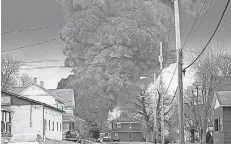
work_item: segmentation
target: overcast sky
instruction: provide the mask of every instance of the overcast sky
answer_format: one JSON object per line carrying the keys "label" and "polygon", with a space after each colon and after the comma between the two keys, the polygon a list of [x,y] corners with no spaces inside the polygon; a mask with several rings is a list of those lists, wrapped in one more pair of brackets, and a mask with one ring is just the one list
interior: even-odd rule
{"label": "overcast sky", "polygon": [[[30,28],[36,28],[48,26],[61,24],[65,24],[65,22],[61,5],[54,0],[1,0],[2,4],[2,12],[1,17],[2,23],[2,32],[16,30],[22,30]],[[56,27],[37,31],[26,32],[20,33],[13,33],[5,35],[2,34],[2,45],[1,49],[4,50],[8,49],[15,48],[48,40],[58,37],[58,32],[63,27]],[[10,55],[16,56],[20,58],[24,61],[45,60],[64,60],[65,58],[62,52],[63,44],[60,40],[36,46],[18,50],[9,52],[7,53]],[[219,18],[223,10],[227,0],[215,0],[198,31],[191,41],[189,45],[184,50],[192,49],[192,46],[199,45],[206,42],[211,35],[215,28]],[[25,70],[21,71],[27,73],[32,76],[44,81],[45,88],[56,88],[59,80],[66,77],[70,74],[70,68],[55,68],[43,69],[31,70],[34,66],[44,66],[49,65],[62,66],[64,65],[62,61],[59,62],[39,63],[30,63],[30,70]],[[213,41],[221,41],[225,43],[230,46],[231,42],[231,5],[230,5],[224,18],[227,22],[222,22],[220,28],[225,30],[217,33]],[[182,43],[184,42],[185,38],[189,32],[195,19],[195,18],[190,19],[184,15],[180,15],[181,19],[181,31]],[[168,83],[172,73],[166,72],[164,76],[165,82]],[[174,42],[174,25],[171,28],[171,35],[170,40]],[[173,72],[174,68],[174,64],[165,70]],[[173,91],[176,86],[176,79],[175,78],[171,88]],[[190,79],[185,78],[185,83],[190,83]]]}

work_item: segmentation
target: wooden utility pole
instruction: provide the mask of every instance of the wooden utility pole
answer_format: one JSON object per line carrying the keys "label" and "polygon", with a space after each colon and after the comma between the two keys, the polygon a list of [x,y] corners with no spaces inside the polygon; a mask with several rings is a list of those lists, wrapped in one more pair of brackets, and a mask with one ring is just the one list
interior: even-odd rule
{"label": "wooden utility pole", "polygon": [[163,64],[162,66],[163,61],[162,48],[162,42],[160,42],[160,54],[159,58],[160,66],[160,90],[161,104],[161,143],[164,144],[164,114],[163,99],[164,101],[163,95],[163,91],[162,78],[162,74]]}
{"label": "wooden utility pole", "polygon": [[182,53],[180,37],[180,27],[179,10],[179,4],[178,0],[174,0],[174,4],[175,18],[175,26],[176,44],[177,57],[178,71],[178,89],[179,87],[178,94],[178,105],[179,123],[179,135],[180,139],[179,144],[184,144],[184,119],[183,102],[183,88],[182,71]]}
{"label": "wooden utility pole", "polygon": [[156,123],[157,120],[156,115],[157,117],[156,112],[156,107],[157,109],[156,102],[156,95],[157,97],[156,92],[156,88],[157,84],[156,79],[156,73],[154,73],[154,86],[153,91],[154,105],[153,114],[154,112],[154,122],[153,129],[154,135],[153,139],[154,137],[153,142],[156,144],[157,142],[157,129],[156,125],[157,121]]}

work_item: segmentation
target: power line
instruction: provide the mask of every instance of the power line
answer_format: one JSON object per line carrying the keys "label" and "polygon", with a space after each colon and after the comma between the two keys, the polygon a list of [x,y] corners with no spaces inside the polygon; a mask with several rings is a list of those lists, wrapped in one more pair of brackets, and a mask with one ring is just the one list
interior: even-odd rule
{"label": "power line", "polygon": [[30,47],[39,45],[51,42],[59,39],[60,38],[53,38],[55,39],[48,40],[34,44],[29,45],[16,48],[14,48],[6,50],[2,50],[1,52],[14,51],[15,50],[22,49]]}
{"label": "power line", "polygon": [[174,76],[176,72],[177,66],[176,64],[176,66],[172,76],[167,88],[165,95],[167,94],[171,84]]}
{"label": "power line", "polygon": [[183,49],[191,34],[200,16],[202,12],[207,1],[208,0],[205,0],[198,15],[189,33],[181,49]]}
{"label": "power line", "polygon": [[56,25],[48,26],[45,27],[35,28],[20,30],[14,30],[0,33],[3,34],[16,33],[18,33],[32,31],[40,30],[45,29],[56,27],[62,26],[65,24],[60,24]]}
{"label": "power line", "polygon": [[[191,40],[193,38],[196,32],[197,32],[201,24],[201,25],[206,15],[207,15],[207,13],[210,7],[210,8],[214,0],[211,0],[210,4],[209,5],[208,9],[206,10],[205,14],[203,15],[202,19],[196,29],[193,33],[191,37],[187,43],[185,43],[184,47],[186,47]],[[186,41],[185,42],[186,42]]]}
{"label": "power line", "polygon": [[183,71],[184,71],[195,63],[198,59],[203,53],[206,49],[209,44],[216,33],[224,16],[230,1],[231,0],[228,0],[228,1],[223,12],[218,24],[217,25],[216,29],[215,30],[207,43],[204,48],[201,52],[196,58],[193,62],[183,69]]}
{"label": "power line", "polygon": [[174,93],[174,95],[169,104],[165,105],[167,106],[171,105],[176,96],[176,95],[178,89],[178,85]]}

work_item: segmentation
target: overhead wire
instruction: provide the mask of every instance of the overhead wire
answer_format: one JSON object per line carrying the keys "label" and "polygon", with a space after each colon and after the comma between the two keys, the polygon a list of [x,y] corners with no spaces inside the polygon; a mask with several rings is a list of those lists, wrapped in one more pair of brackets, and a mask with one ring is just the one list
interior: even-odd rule
{"label": "overhead wire", "polygon": [[217,31],[219,27],[224,16],[228,6],[230,2],[230,0],[228,0],[224,10],[223,11],[220,19],[217,25],[215,30],[214,31],[212,35],[209,39],[207,43],[201,52],[196,58],[195,60],[194,58],[194,61],[184,68],[183,71],[184,71],[188,68],[192,66],[199,58],[204,52],[213,38]]}
{"label": "overhead wire", "polygon": [[211,0],[211,1],[208,7],[203,16],[196,29],[193,33],[190,39],[188,39],[190,40],[186,42],[185,40],[186,43],[185,43],[183,47],[186,47],[194,36],[195,34],[198,30],[200,26],[204,20],[205,16],[206,16],[208,11],[213,3],[214,0]]}
{"label": "overhead wire", "polygon": [[2,52],[13,51],[15,50],[22,49],[30,47],[39,45],[51,42],[59,39],[60,38],[55,38],[41,42],[37,43],[24,46],[23,46],[16,48],[9,49],[5,50],[0,51]]}
{"label": "overhead wire", "polygon": [[1,34],[17,33],[26,32],[30,31],[34,31],[39,30],[46,29],[50,28],[63,26],[65,24],[57,24],[59,25],[54,25],[43,27],[36,28],[32,28],[21,30],[15,30],[3,32]]}
{"label": "overhead wire", "polygon": [[183,49],[189,38],[198,20],[204,8],[207,1],[208,0],[204,0],[204,2],[202,6],[198,15],[197,16],[196,20],[195,20],[191,29],[187,37],[186,38],[186,39],[181,49]]}

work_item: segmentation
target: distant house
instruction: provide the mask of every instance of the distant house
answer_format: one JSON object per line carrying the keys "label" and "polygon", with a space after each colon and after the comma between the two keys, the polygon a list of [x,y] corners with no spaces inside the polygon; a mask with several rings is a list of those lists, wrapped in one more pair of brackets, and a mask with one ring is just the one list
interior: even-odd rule
{"label": "distant house", "polygon": [[213,102],[214,126],[213,125],[214,131],[213,137],[214,141],[214,144],[230,144],[231,142],[231,91],[216,91],[215,94]]}
{"label": "distant house", "polygon": [[123,115],[122,114],[119,118],[115,119],[110,122],[109,123],[111,130],[109,130],[105,131],[106,135],[108,135],[111,139],[112,141],[116,139],[116,137],[119,138],[119,141],[130,141],[128,142],[137,141],[142,141],[143,139],[143,133],[142,130],[141,132],[142,126],[141,122]]}
{"label": "distant house", "polygon": [[4,134],[4,132],[10,133],[11,135],[24,133],[38,133],[42,136],[44,136],[47,138],[57,140],[61,140],[62,138],[62,114],[64,111],[58,108],[39,101],[28,98],[20,95],[5,91],[1,91],[1,96],[2,102],[1,104],[2,110],[1,110],[3,115],[2,118],[2,134]]}
{"label": "distant house", "polygon": [[64,102],[64,109],[65,113],[63,115],[63,132],[69,131],[78,131],[80,135],[84,136],[84,127],[85,121],[81,119],[76,116],[74,116],[74,110],[75,106],[74,93],[73,89],[48,89],[49,92],[54,95],[58,98]]}

